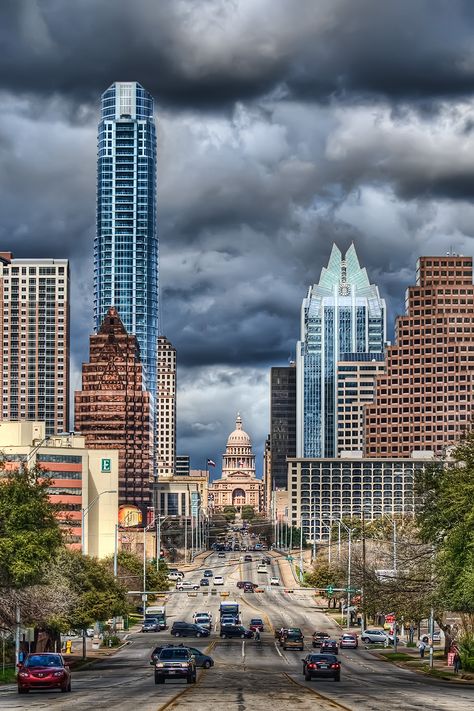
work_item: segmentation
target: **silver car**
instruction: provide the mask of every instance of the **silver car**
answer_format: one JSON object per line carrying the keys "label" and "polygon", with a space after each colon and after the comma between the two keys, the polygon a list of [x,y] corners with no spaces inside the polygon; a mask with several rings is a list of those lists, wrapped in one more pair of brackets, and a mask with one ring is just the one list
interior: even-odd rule
{"label": "silver car", "polygon": [[376,629],[366,629],[361,635],[361,641],[364,642],[374,643],[389,644],[389,637],[384,630]]}

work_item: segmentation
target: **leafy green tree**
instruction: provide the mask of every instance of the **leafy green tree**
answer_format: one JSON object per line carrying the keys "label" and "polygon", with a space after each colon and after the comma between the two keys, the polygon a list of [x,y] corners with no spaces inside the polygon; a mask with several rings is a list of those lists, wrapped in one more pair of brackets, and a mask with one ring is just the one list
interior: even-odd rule
{"label": "leafy green tree", "polygon": [[[133,553],[126,551],[119,551],[117,559],[117,579],[127,590],[136,589],[142,589],[143,583],[143,559],[139,556]],[[146,590],[152,590],[165,591],[169,589],[169,583],[167,579],[168,567],[164,561],[160,561],[158,571],[156,568],[156,560],[147,562],[145,572],[146,576],[145,587]],[[106,559],[107,568],[112,572],[113,570],[113,556]]]}
{"label": "leafy green tree", "polygon": [[242,507],[242,517],[244,520],[251,521],[255,516],[255,511],[253,507],[249,505],[246,505]]}
{"label": "leafy green tree", "polygon": [[51,482],[46,472],[37,465],[29,469],[23,464],[19,469],[8,473],[0,481],[0,587],[19,589],[43,582],[46,578],[49,565],[62,544],[62,535],[55,515],[57,508],[49,500],[48,488]]}
{"label": "leafy green tree", "polygon": [[237,511],[235,507],[231,506],[225,506],[223,510],[223,515],[229,523],[234,522],[236,515]]}

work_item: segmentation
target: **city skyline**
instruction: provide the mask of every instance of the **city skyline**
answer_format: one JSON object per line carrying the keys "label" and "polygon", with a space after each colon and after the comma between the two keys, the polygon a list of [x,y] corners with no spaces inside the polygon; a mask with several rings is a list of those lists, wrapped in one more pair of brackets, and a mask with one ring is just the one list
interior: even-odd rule
{"label": "city skyline", "polygon": [[[245,416],[255,444],[258,472],[269,423],[269,368],[295,357],[300,302],[329,256],[333,241],[344,251],[352,241],[388,306],[388,339],[393,337],[393,318],[404,311],[404,288],[414,283],[416,258],[421,255],[474,252],[472,95],[474,76],[468,61],[472,21],[461,5],[442,9],[426,23],[426,11],[407,2],[389,8],[368,2],[365,26],[361,26],[350,2],[322,3],[320,13],[313,13],[313,3],[302,2],[296,19],[290,5],[241,2],[193,6],[160,9],[140,0],[137,12],[127,16],[127,33],[141,39],[124,54],[121,40],[126,3],[94,4],[94,32],[86,32],[77,7],[46,12],[48,4],[17,3],[3,16],[2,28],[8,38],[0,83],[3,99],[0,129],[1,144],[2,246],[20,258],[69,258],[71,266],[71,392],[80,387],[80,372],[93,328],[93,241],[95,230],[96,151],[99,95],[114,81],[138,81],[155,97],[160,163],[159,211],[163,331],[176,347],[178,360],[178,451],[192,454],[193,465],[219,456],[233,420],[223,390]],[[418,41],[406,40],[405,27]],[[172,33],[174,45],[162,40]]]}

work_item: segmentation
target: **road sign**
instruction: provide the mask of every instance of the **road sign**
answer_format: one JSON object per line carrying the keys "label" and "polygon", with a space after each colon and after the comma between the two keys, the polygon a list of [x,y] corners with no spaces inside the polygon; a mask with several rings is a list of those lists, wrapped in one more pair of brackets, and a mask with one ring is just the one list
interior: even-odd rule
{"label": "road sign", "polygon": [[102,458],[101,461],[101,473],[111,473],[111,468],[112,470],[111,463],[111,459],[109,458]]}
{"label": "road sign", "polygon": [[331,585],[330,585],[326,587],[326,591],[328,595],[332,595],[334,592],[334,587]]}
{"label": "road sign", "polygon": [[287,560],[291,562],[292,560],[293,562],[293,556],[289,555],[287,556]]}

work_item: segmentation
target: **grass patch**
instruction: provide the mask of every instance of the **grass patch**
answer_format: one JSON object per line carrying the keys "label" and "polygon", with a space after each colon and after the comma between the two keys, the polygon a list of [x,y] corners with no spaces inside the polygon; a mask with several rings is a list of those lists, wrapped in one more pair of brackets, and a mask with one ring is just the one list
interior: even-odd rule
{"label": "grass patch", "polygon": [[0,684],[7,684],[12,683],[16,681],[16,668],[12,667],[7,667],[4,672],[0,669]]}
{"label": "grass patch", "polygon": [[455,677],[455,675],[438,669],[436,668],[431,669],[428,667],[425,669],[423,669],[424,672],[431,676],[436,678],[445,680],[449,680]]}
{"label": "grass patch", "polygon": [[418,661],[418,659],[412,655],[404,654],[406,653],[386,651],[381,654],[388,660],[393,662],[400,661]]}

